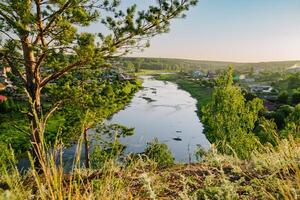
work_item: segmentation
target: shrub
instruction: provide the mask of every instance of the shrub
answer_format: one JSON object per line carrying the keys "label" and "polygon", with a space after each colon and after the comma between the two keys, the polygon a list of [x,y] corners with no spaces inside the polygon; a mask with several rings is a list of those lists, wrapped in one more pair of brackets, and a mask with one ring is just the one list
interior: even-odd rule
{"label": "shrub", "polygon": [[285,121],[286,117],[287,117],[293,112],[294,108],[288,105],[283,105],[279,107],[275,112],[271,113],[271,118],[273,118],[278,128],[278,129],[282,129],[284,128],[286,124]]}
{"label": "shrub", "polygon": [[300,103],[300,91],[295,91],[292,95],[292,103],[296,105],[296,104]]}
{"label": "shrub", "polygon": [[9,103],[7,99],[6,101],[2,102],[0,102],[0,113],[5,113],[9,111],[10,109]]}
{"label": "shrub", "polygon": [[288,102],[289,95],[287,91],[283,91],[283,93],[282,91],[278,97],[278,99],[277,99],[279,103],[285,104],[289,103]]}
{"label": "shrub", "polygon": [[174,159],[172,154],[167,145],[159,142],[157,138],[155,139],[149,143],[148,144],[145,150],[144,154],[148,156],[148,158],[156,162],[160,167],[164,167],[169,166],[174,164]]}
{"label": "shrub", "polygon": [[96,169],[100,169],[104,167],[107,162],[111,160],[116,160],[122,153],[125,147],[118,141],[116,141],[103,147],[103,145],[97,145],[95,146],[91,155],[91,162],[92,168]]}

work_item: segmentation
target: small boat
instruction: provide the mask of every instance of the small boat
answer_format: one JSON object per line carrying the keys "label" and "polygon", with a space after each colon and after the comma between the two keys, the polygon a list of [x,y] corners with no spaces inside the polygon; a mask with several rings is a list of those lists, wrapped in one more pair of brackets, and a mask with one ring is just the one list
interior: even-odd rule
{"label": "small boat", "polygon": [[182,133],[183,132],[179,130],[175,131],[178,133]]}
{"label": "small boat", "polygon": [[178,137],[174,137],[176,138],[173,138],[173,140],[178,141],[182,141],[182,139]]}

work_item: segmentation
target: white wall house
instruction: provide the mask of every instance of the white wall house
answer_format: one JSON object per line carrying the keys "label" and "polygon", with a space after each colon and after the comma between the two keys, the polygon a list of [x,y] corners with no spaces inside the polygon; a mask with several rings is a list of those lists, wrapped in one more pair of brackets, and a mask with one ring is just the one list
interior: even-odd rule
{"label": "white wall house", "polygon": [[271,86],[261,86],[255,85],[257,86],[252,86],[250,89],[251,92],[254,93],[271,93],[273,91],[273,87]]}

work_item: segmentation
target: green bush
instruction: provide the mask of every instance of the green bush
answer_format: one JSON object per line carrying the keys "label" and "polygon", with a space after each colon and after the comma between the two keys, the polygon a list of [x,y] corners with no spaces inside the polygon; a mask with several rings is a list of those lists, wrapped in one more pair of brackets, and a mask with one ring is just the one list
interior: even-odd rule
{"label": "green bush", "polygon": [[289,95],[287,91],[283,91],[283,93],[282,91],[278,97],[278,99],[277,99],[279,103],[285,104],[289,103],[288,102]]}
{"label": "green bush", "polygon": [[100,169],[104,167],[107,162],[111,160],[115,160],[119,158],[119,157],[122,153],[125,147],[125,146],[121,144],[118,140],[115,141],[111,143],[107,143],[106,145],[95,145],[91,155],[91,162],[92,168],[96,169]]}
{"label": "green bush", "polygon": [[156,162],[161,167],[166,167],[174,164],[174,159],[172,154],[167,145],[159,142],[157,138],[155,139],[149,143],[148,144],[145,150],[144,154],[150,159]]}
{"label": "green bush", "polygon": [[0,113],[5,113],[9,111],[10,109],[9,103],[7,99],[6,101],[2,102],[0,102]]}
{"label": "green bush", "polygon": [[292,103],[296,105],[296,104],[300,103],[300,91],[295,91],[292,95]]}
{"label": "green bush", "polygon": [[283,105],[279,107],[276,111],[272,112],[270,112],[269,117],[273,119],[277,126],[280,130],[284,128],[286,124],[286,123],[285,119],[293,112],[294,108],[291,106],[287,105]]}

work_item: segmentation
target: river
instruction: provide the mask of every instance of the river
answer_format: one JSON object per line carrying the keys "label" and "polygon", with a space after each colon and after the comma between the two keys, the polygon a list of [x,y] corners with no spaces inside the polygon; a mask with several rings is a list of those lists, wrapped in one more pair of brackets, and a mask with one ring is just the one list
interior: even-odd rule
{"label": "river", "polygon": [[176,84],[166,81],[155,80],[152,76],[143,76],[143,87],[140,91],[136,93],[130,104],[124,109],[113,115],[113,116],[107,123],[115,123],[135,128],[135,135],[124,138],[121,138],[121,142],[127,146],[126,152],[143,152],[148,142],[156,138],[161,142],[166,143],[171,150],[176,161],[184,162],[188,162],[190,156],[194,161],[195,157],[194,155],[197,145],[201,145],[204,149],[208,149],[210,145],[203,132],[203,126],[198,117],[196,111],[196,100],[187,92],[178,88]]}

